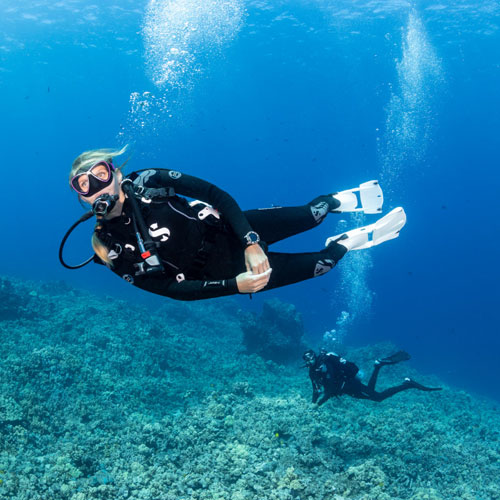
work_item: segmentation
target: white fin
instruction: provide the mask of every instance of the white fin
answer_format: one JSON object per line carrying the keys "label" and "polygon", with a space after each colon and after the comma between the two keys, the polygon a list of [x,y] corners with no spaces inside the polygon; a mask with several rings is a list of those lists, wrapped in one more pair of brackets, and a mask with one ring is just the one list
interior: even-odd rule
{"label": "white fin", "polygon": [[[340,202],[340,206],[332,212],[363,212],[366,214],[374,214],[381,213],[383,202],[383,195],[382,190],[377,180],[372,180],[361,184],[359,188],[355,188],[335,193],[332,196]],[[356,194],[359,193],[359,200]]]}
{"label": "white fin", "polygon": [[384,242],[398,237],[400,231],[406,222],[406,215],[402,207],[397,207],[386,215],[373,224],[352,230],[340,235],[331,237],[326,240],[325,245],[326,246],[335,241],[344,246],[349,250],[358,250],[375,246]]}

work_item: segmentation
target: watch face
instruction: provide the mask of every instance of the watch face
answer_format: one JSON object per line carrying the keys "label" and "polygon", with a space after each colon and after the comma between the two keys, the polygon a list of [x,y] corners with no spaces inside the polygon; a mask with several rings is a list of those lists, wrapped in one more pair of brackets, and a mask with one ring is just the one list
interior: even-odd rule
{"label": "watch face", "polygon": [[248,244],[251,244],[256,243],[260,241],[259,235],[255,232],[252,231],[252,232],[247,233],[246,237]]}

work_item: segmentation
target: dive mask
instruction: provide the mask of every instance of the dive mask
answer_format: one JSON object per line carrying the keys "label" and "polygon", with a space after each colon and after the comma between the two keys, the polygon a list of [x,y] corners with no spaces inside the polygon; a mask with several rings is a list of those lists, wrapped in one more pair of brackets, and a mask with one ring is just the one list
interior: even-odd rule
{"label": "dive mask", "polygon": [[102,161],[97,163],[84,172],[79,173],[72,178],[70,182],[71,187],[80,195],[87,197],[92,196],[111,184],[113,177],[114,165],[110,162]]}

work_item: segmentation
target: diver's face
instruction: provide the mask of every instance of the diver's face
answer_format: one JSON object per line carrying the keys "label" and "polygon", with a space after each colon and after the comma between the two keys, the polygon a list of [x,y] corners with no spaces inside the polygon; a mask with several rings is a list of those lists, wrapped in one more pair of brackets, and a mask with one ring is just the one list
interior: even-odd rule
{"label": "diver's face", "polygon": [[115,195],[120,194],[120,182],[122,178],[121,174],[114,166],[111,160],[107,161],[102,160],[96,163],[86,170],[81,171],[72,177],[70,181],[70,185],[74,191],[78,193],[81,199],[90,204],[91,204],[100,196],[104,194]]}
{"label": "diver's face", "polygon": [[79,195],[83,201],[92,205],[96,199],[104,194],[115,195],[119,195],[119,201],[124,202],[124,195],[122,189],[121,191],[120,183],[122,179],[122,175],[120,171],[115,171],[113,174],[113,178],[110,184],[106,186],[101,190],[97,192],[90,196]]}
{"label": "diver's face", "polygon": [[312,367],[315,363],[316,359],[315,355],[312,353],[306,353],[304,356],[304,360],[306,364],[308,367]]}
{"label": "diver's face", "polygon": [[113,163],[105,161],[99,161],[86,170],[81,170],[72,177],[70,181],[70,185],[75,192],[84,197],[89,197],[100,191],[111,183],[113,179],[113,173],[115,170]]}

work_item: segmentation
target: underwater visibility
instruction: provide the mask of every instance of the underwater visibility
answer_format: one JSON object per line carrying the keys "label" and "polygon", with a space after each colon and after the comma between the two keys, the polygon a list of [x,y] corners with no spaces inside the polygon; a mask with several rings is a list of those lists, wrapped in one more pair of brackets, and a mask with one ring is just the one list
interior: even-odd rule
{"label": "underwater visibility", "polygon": [[497,198],[500,191],[498,140],[500,123],[500,6],[497,1],[309,0],[150,0],[93,3],[86,0],[5,0],[0,5],[0,77],[4,163],[2,268],[0,272],[0,328],[3,344],[0,371],[0,500],[500,500],[500,350]]}

